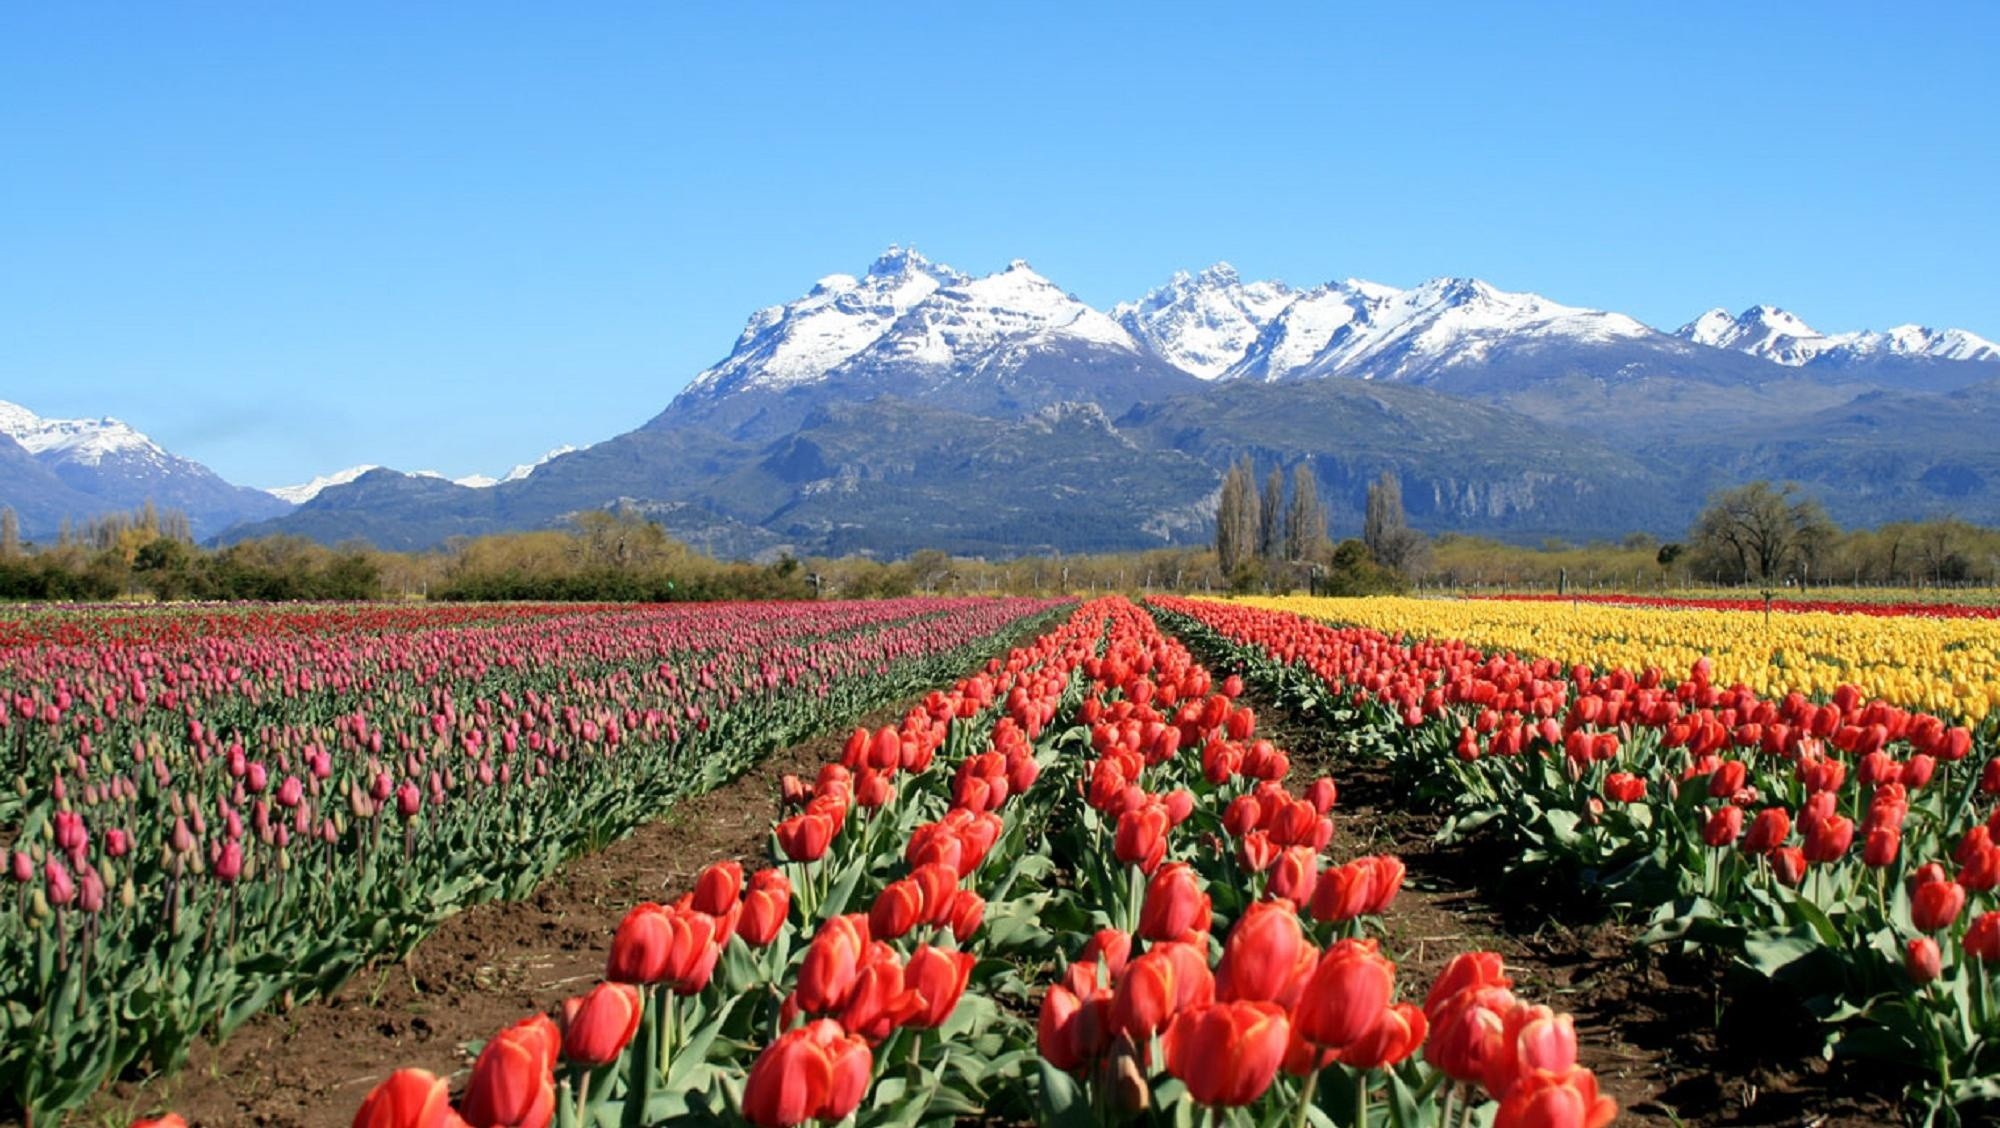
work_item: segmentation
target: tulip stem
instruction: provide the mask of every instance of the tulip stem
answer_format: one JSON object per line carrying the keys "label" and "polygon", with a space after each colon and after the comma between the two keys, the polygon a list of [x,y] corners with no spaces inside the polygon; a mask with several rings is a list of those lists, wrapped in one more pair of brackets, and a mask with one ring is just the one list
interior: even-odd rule
{"label": "tulip stem", "polygon": [[1445,1086],[1439,1121],[1439,1125],[1449,1125],[1457,1092],[1456,1083],[1449,1083]]}
{"label": "tulip stem", "polygon": [[1305,1128],[1316,1090],[1319,1072],[1315,1071],[1308,1075],[1302,1088],[1294,1123],[1294,1128]]}
{"label": "tulip stem", "polygon": [[1355,1079],[1354,1128],[1368,1128],[1369,1120],[1369,1093],[1368,1076],[1365,1071],[1357,1074]]}

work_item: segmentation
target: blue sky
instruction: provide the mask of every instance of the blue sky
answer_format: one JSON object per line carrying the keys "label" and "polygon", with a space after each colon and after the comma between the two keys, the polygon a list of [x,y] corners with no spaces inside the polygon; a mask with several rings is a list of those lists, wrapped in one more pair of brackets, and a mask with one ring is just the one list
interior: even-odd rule
{"label": "blue sky", "polygon": [[1218,259],[1299,284],[1355,275],[1400,285],[1453,273],[1631,314],[1669,330],[1713,305],[1783,304],[1826,332],[1913,321],[2000,336],[1999,5],[1603,5],[1379,5],[1151,6],[1070,4],[369,5],[10,5],[0,22],[0,395],[52,415],[115,414],[243,484],[276,485],[359,462],[493,474],[561,443],[595,441],[640,424],[730,346],[751,309],[797,296],[825,273],[860,270],[891,241],[976,273],[1018,258],[1101,306]]}

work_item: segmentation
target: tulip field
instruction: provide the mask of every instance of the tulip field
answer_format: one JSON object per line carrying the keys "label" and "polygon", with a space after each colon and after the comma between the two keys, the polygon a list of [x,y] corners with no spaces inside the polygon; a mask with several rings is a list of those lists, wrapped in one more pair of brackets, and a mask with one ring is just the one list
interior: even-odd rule
{"label": "tulip field", "polygon": [[[361,1128],[992,1123],[1298,1126],[1325,1128],[1601,1128],[1620,1113],[1589,1067],[1574,1018],[1517,988],[1501,957],[1474,944],[1420,961],[1388,941],[1404,894],[1405,862],[1384,852],[1332,861],[1342,819],[1338,781],[1270,740],[1247,693],[1335,736],[1343,755],[1386,766],[1410,805],[1437,813],[1443,837],[1501,848],[1512,872],[1571,887],[1631,922],[1636,939],[1794,992],[1822,1028],[1827,1053],[1890,1062],[1910,1079],[1912,1119],[1951,1119],[2000,1096],[2000,1002],[1985,970],[2000,958],[2000,644],[1981,617],[1517,601],[1108,599],[1085,602],[971,599],[787,605],[46,609],[0,621],[0,742],[17,771],[0,813],[15,889],[0,932],[4,1086],[29,1124],[55,1123],[112,1077],[175,1070],[196,1040],[219,1041],[256,1012],[327,993],[362,966],[399,956],[464,906],[522,897],[562,867],[814,732],[852,730],[827,764],[782,778],[765,856],[711,863],[689,887],[638,894],[602,938],[602,978],[472,1044],[455,1074],[386,1065],[338,1116]],[[853,722],[893,701],[905,711],[874,730]],[[138,1124],[185,1124],[164,1107]]]}
{"label": "tulip field", "polygon": [[951,678],[1056,611],[1055,603],[1026,599],[648,607],[533,606],[410,608],[367,606],[231,609],[45,609],[0,620],[0,746],[15,782],[0,798],[0,832],[14,885],[0,927],[0,1090],[32,1124],[49,1123],[125,1070],[173,1071],[198,1039],[218,1040],[267,1005],[323,993],[370,960],[395,957],[468,903],[524,895],[570,856],[599,847],[775,748]]}
{"label": "tulip field", "polygon": [[1209,652],[1240,662],[1255,681],[1392,766],[1414,799],[1443,809],[1445,836],[1500,844],[1515,860],[1510,869],[1573,884],[1641,923],[1640,943],[1711,956],[1732,973],[1782,985],[1820,1022],[1829,1055],[1886,1062],[1910,1080],[1912,1119],[1944,1118],[2000,1098],[2000,1002],[1988,968],[2000,961],[2000,715],[2000,631],[1972,618],[1729,611],[1519,602],[1289,599],[1240,601],[1157,600],[1163,621]]}
{"label": "tulip field", "polygon": [[1403,866],[1386,855],[1323,869],[1338,789],[1330,778],[1294,782],[1287,753],[1258,738],[1255,715],[1137,606],[1116,598],[1082,605],[1058,628],[922,702],[893,727],[853,733],[840,760],[783,786],[787,813],[772,828],[774,866],[748,876],[735,861],[712,865],[678,901],[635,904],[610,940],[603,981],[566,1003],[560,1019],[528,1014],[482,1047],[462,1087],[418,1069],[390,1074],[363,1101],[355,1125],[926,1124],[973,1118],[1057,1124],[1193,1123],[1605,1125],[1617,1109],[1580,1065],[1571,1018],[1517,997],[1496,955],[1463,952],[1430,984],[1405,983],[1370,931],[1395,906]]}

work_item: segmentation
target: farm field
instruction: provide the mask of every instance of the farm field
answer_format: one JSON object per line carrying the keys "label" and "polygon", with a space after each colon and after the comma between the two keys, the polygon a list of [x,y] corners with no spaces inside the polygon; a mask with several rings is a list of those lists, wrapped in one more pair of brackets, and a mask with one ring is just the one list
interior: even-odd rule
{"label": "farm field", "polygon": [[[356,1123],[663,1123],[681,1119],[917,1123],[985,1116],[1012,1121],[1084,1122],[1120,1109],[1172,1121],[1214,1116],[1437,1119],[1480,1105],[1506,1123],[1530,1123],[1548,1105],[1602,1124],[1616,1107],[1578,1057],[1571,1019],[1514,993],[1495,954],[1433,952],[1424,981],[1402,977],[1376,938],[1402,883],[1400,862],[1377,855],[1321,867],[1339,789],[1330,778],[1296,779],[1286,752],[1258,738],[1255,714],[1136,605],[1113,598],[1076,608],[1056,628],[928,694],[892,724],[856,730],[818,772],[783,777],[769,869],[727,860],[705,868],[682,897],[634,903],[611,932],[601,982],[564,1002],[562,1026],[531,1014],[491,1034],[468,1073],[402,1069],[357,1098]],[[892,636],[913,621],[993,630],[1047,605],[983,603],[931,609],[877,605]],[[1481,1031],[1489,1019],[1524,1031],[1518,1054],[1479,1054],[1454,1046],[1449,1030]],[[726,609],[756,622],[766,609]]]}
{"label": "farm field", "polygon": [[[1026,599],[571,607],[48,610],[6,625],[7,744],[26,784],[5,801],[16,906],[7,921],[8,1088],[32,1123],[136,1123],[177,1108],[196,1124],[1098,1123],[1395,1125],[1764,1122],[1791,1114],[1840,1125],[1977,1108],[1994,1097],[1985,960],[2000,959],[2000,848],[1992,844],[1994,725],[1983,682],[1937,699],[1911,690],[1981,639],[1910,631],[1989,626],[1973,619],[1848,617],[1886,700],[1839,686],[1795,695],[1724,674],[1754,656],[1762,612],[1400,600],[1102,599],[1078,605]],[[1732,1061],[1730,993],[1795,1017],[1786,1061]],[[1814,1067],[1822,1048],[1865,1066],[1853,1076]],[[1825,647],[1824,612],[1783,616]],[[1606,618],[1668,616],[1683,633]],[[1549,652],[1506,648],[1511,629]]]}
{"label": "farm field", "polygon": [[[1996,1098],[1995,1019],[1986,965],[1999,958],[2000,914],[1993,902],[1996,737],[1991,708],[1991,628],[1952,635],[1959,621],[1815,614],[1774,617],[1767,637],[1761,614],[1429,601],[1284,599],[1223,602],[1161,599],[1169,623],[1243,661],[1275,693],[1367,746],[1414,802],[1442,812],[1441,837],[1501,853],[1510,880],[1539,880],[1643,924],[1638,942],[1655,951],[1714,960],[1728,983],[1780,988],[1827,1053],[1856,1064],[1879,1063],[1907,1081],[1911,1116],[1979,1106]],[[1843,668],[1887,697],[1875,700],[1852,684],[1802,682],[1812,695],[1785,688],[1792,663],[1759,669],[1754,658],[1766,637],[1817,638],[1819,668]]]}
{"label": "farm field", "polygon": [[718,785],[769,751],[949,677],[1055,607],[1037,600],[905,600],[870,603],[585,607],[397,608],[362,606],[125,612],[119,609],[35,612],[10,623],[0,669],[7,719],[0,731],[19,783],[0,803],[16,897],[0,928],[0,991],[5,1003],[0,1089],[39,1123],[83,1100],[110,1076],[134,1068],[173,1072],[199,1040],[219,1040],[263,1008],[328,991],[370,960],[398,957],[445,918],[476,901],[524,895],[567,857],[604,846],[683,797]]}

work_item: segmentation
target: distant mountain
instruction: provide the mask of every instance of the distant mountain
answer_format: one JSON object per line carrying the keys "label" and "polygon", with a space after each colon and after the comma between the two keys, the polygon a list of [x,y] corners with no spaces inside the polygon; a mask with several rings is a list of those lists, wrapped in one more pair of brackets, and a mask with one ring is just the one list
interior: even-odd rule
{"label": "distant mountain", "polygon": [[1952,388],[2000,375],[2000,346],[1968,331],[1904,325],[1881,331],[1822,334],[1788,311],[1759,304],[1734,317],[1717,307],[1679,329],[1675,335],[1698,344],[1743,352],[1782,365],[1864,375],[1907,387]]}
{"label": "distant mountain", "polygon": [[1297,294],[1282,282],[1243,283],[1232,266],[1220,262],[1193,276],[1183,270],[1136,302],[1118,304],[1111,313],[1115,319],[1165,362],[1206,381],[1220,378],[1241,361],[1263,330],[1293,302]]}
{"label": "distant mountain", "polygon": [[197,536],[212,535],[237,522],[278,515],[289,506],[261,491],[231,485],[197,462],[172,454],[118,419],[46,419],[19,405],[0,400],[0,435],[28,458],[0,457],[0,503],[13,507],[21,517],[23,535],[35,539],[51,538],[64,518],[80,521],[104,512],[135,509],[150,501],[160,508],[185,511]]}
{"label": "distant mountain", "polygon": [[[291,505],[299,505],[311,500],[330,487],[348,484],[373,471],[387,469],[375,464],[364,464],[316,477],[308,482],[296,485],[269,488],[263,491]],[[518,464],[500,478],[478,474],[448,480],[459,486],[476,489],[489,488],[503,483],[521,480],[542,465],[557,457],[581,449],[570,445],[562,445],[534,462]],[[407,476],[435,479],[447,479],[436,471],[420,470],[408,472]]]}
{"label": "distant mountain", "polygon": [[1466,278],[1439,278],[1405,289],[1351,278],[1303,288],[1245,279],[1225,264],[1178,274],[1142,297],[1101,312],[1021,262],[979,277],[893,247],[859,275],[826,275],[800,297],[753,313],[730,351],[641,427],[583,450],[562,450],[503,476],[459,480],[361,467],[278,492],[298,507],[231,527],[222,540],[289,531],[332,542],[359,537],[389,548],[424,548],[456,536],[555,526],[581,510],[620,507],[657,517],[673,534],[721,555],[864,551],[895,555],[926,546],[986,554],[1122,549],[1205,540],[1223,469],[1247,455],[1262,469],[1311,463],[1335,511],[1335,533],[1355,533],[1367,483],[1385,470],[1399,475],[1414,524],[1522,539],[1604,537],[1638,529],[1678,536],[1713,487],[1758,477],[1797,478],[1849,524],[1946,513],[2000,523],[2000,467],[1993,460],[2000,349],[1965,330],[1900,329],[1827,335],[1775,307],[1706,315],[1670,334],[1619,313],[1576,306]]}
{"label": "distant mountain", "polygon": [[1012,418],[1058,403],[1088,401],[1114,412],[1163,393],[1191,390],[1201,382],[1155,355],[1115,319],[1088,306],[1017,260],[1000,272],[977,279],[932,263],[913,251],[892,247],[860,281],[841,274],[822,279],[805,298],[755,314],[728,358],[702,373],[648,427],[701,427],[752,440],[775,438],[796,429],[818,406],[885,396],[977,415]]}

